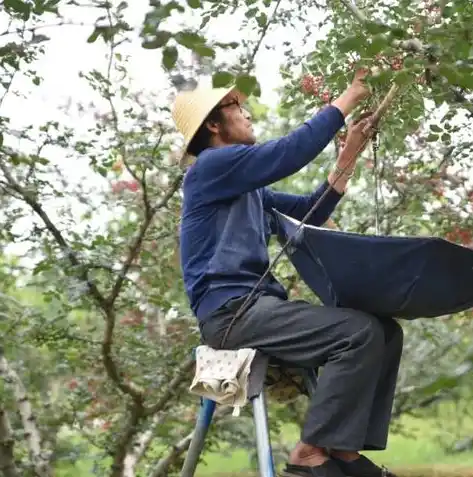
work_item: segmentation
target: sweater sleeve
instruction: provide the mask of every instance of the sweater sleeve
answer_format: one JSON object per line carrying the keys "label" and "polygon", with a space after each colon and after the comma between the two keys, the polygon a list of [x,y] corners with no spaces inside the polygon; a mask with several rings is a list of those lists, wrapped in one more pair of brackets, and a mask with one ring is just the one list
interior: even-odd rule
{"label": "sweater sleeve", "polygon": [[[272,190],[268,188],[263,188],[263,203],[264,209],[269,212],[274,209],[297,220],[302,220],[305,216],[325,192],[330,184],[325,180],[313,193],[305,195],[296,195]],[[320,226],[326,222],[333,212],[343,196],[332,188],[324,197],[316,209],[311,215],[306,223],[310,225]]]}
{"label": "sweater sleeve", "polygon": [[329,143],[344,124],[344,118],[339,109],[333,106],[328,106],[298,128],[287,135],[275,140],[271,140],[259,145],[234,145],[210,149],[203,152],[192,167],[194,171],[202,202],[208,202],[228,199],[263,187],[296,173],[316,157]]}

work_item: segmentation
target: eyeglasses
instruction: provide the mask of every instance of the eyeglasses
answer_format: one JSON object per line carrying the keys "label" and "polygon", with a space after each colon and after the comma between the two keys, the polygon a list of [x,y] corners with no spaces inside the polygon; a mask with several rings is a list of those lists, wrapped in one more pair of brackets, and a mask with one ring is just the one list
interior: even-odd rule
{"label": "eyeglasses", "polygon": [[238,106],[241,110],[241,106],[238,100],[237,99],[233,99],[227,103],[221,104],[216,106],[215,110],[220,110],[234,105]]}

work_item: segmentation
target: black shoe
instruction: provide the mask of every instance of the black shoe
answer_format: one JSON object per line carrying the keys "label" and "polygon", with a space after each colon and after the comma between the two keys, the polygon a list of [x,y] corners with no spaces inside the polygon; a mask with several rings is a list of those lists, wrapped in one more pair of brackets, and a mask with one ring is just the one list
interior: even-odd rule
{"label": "black shoe", "polygon": [[338,466],[333,460],[329,459],[324,463],[318,466],[312,467],[295,465],[291,464],[287,464],[285,468],[280,475],[280,477],[345,477],[345,475]]}
{"label": "black shoe", "polygon": [[384,467],[380,467],[364,456],[362,455],[354,461],[344,461],[331,456],[346,477],[397,477]]}

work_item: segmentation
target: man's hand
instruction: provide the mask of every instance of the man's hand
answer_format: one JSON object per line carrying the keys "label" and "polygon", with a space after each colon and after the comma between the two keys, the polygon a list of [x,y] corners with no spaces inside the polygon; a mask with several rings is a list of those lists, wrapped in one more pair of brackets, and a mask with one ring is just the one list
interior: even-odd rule
{"label": "man's hand", "polygon": [[371,93],[367,84],[366,85],[366,80],[368,73],[368,69],[360,69],[355,72],[354,78],[351,84],[342,95],[332,102],[332,105],[338,108],[346,118],[355,108],[359,103],[369,97]]}
{"label": "man's hand", "polygon": [[370,70],[363,68],[356,71],[350,88],[355,92],[355,96],[361,101],[369,97],[371,93],[369,87],[366,83],[366,79]]}
{"label": "man's hand", "polygon": [[347,138],[345,144],[344,151],[347,150],[347,157],[351,156],[353,158],[364,150],[375,129],[372,124],[372,112],[363,112],[357,119],[350,122],[348,126]]}
{"label": "man's hand", "polygon": [[328,180],[336,191],[340,193],[344,192],[348,181],[352,175],[356,165],[357,156],[365,149],[367,144],[375,129],[372,125],[372,112],[364,112],[357,119],[350,122],[348,126],[348,132],[346,142],[344,147],[338,156],[334,171],[329,174]]}

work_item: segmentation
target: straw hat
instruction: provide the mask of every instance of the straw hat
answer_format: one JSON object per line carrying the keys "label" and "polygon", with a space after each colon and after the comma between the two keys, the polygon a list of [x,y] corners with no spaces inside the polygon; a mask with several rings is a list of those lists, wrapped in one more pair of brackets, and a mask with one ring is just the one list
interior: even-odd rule
{"label": "straw hat", "polygon": [[187,154],[187,149],[189,144],[208,115],[212,110],[228,93],[235,93],[242,104],[247,97],[233,86],[228,88],[213,88],[200,86],[191,91],[182,91],[176,97],[172,111],[172,116],[177,129],[184,137],[184,149]]}

